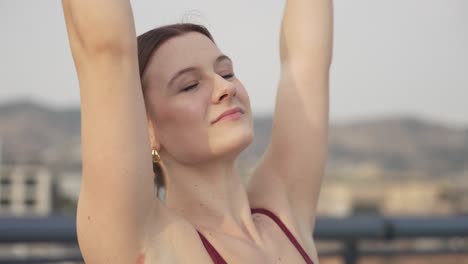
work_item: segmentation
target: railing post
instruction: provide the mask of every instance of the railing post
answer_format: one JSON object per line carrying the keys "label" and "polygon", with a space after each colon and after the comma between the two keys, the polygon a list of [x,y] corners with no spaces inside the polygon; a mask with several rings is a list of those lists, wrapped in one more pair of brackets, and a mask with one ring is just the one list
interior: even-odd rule
{"label": "railing post", "polygon": [[358,249],[357,242],[356,240],[348,240],[350,241],[346,241],[344,245],[344,263],[347,264],[357,264],[357,262],[359,255]]}

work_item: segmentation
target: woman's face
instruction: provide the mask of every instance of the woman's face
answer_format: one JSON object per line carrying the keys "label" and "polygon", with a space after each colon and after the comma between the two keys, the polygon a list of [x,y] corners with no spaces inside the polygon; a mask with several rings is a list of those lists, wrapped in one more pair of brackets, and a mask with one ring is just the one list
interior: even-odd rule
{"label": "woman's face", "polygon": [[[170,155],[174,159],[185,164],[198,164],[218,158],[234,158],[251,143],[253,136],[252,117],[249,97],[244,87],[235,75],[232,61],[220,51],[218,47],[208,38],[202,34],[193,32],[169,39],[153,54],[144,76],[145,95],[148,109],[152,124],[149,128],[152,135],[152,145],[157,147],[161,151],[162,159],[166,155]],[[222,113],[236,107],[242,108],[242,114],[214,122]]]}

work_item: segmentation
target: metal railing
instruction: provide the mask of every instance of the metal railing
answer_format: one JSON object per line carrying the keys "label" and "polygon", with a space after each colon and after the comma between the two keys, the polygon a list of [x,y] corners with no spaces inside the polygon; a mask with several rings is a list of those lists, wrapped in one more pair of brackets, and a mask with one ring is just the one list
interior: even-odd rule
{"label": "metal railing", "polygon": [[[393,217],[389,218],[377,216],[355,216],[346,218],[317,218],[314,237],[318,241],[338,241],[344,244],[342,250],[319,251],[319,256],[342,256],[345,264],[356,264],[361,256],[390,256],[440,254],[450,253],[468,255],[468,248],[459,248],[455,249],[447,247],[429,250],[398,250],[390,249],[368,250],[360,247],[359,242],[365,240],[391,241],[398,239],[439,238],[468,238],[468,216],[436,217]],[[23,243],[31,243],[38,242],[76,244],[77,240],[75,219],[70,217],[53,216],[45,218],[0,218],[0,244]],[[0,259],[0,264],[7,263],[11,264],[54,263],[69,261],[76,262],[82,261],[81,256],[77,254],[57,257],[43,258],[36,257],[30,258]]]}

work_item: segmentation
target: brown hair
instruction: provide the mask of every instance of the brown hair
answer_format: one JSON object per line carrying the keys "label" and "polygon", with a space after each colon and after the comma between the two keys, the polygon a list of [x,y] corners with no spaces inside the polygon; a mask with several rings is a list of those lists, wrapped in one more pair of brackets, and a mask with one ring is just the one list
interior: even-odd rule
{"label": "brown hair", "polygon": [[[187,23],[179,23],[167,25],[153,29],[142,34],[137,37],[138,55],[139,69],[140,79],[142,79],[146,68],[152,55],[163,44],[170,39],[179,36],[192,32],[197,32],[202,34],[209,38],[213,43],[215,42],[211,34],[206,27],[197,24]],[[161,165],[157,163],[153,163],[153,170],[155,174],[154,182],[157,188],[158,194],[160,189],[165,187],[165,177]],[[143,86],[143,95],[145,90]]]}
{"label": "brown hair", "polygon": [[138,54],[139,68],[140,78],[142,78],[145,71],[147,65],[150,59],[152,54],[164,43],[170,39],[174,37],[180,36],[187,33],[193,32],[197,32],[202,34],[209,38],[211,41],[215,42],[211,34],[206,27],[197,24],[187,23],[179,23],[177,24],[173,24],[167,25],[153,29],[137,37],[138,50]]}

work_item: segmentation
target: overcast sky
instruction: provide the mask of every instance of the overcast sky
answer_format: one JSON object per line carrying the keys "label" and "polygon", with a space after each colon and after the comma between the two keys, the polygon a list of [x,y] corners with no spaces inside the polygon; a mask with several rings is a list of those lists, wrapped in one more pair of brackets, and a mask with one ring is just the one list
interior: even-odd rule
{"label": "overcast sky", "polygon": [[[334,54],[331,75],[330,100],[331,120],[336,121],[401,114],[409,114],[459,125],[468,125],[468,0],[335,0],[334,5]],[[236,73],[248,89],[254,113],[272,113],[279,70],[278,45],[278,35],[284,0],[238,0],[234,1],[190,0],[156,1],[135,0],[132,2],[138,35],[161,24],[180,22],[193,22],[205,24],[212,32],[220,48],[234,60]],[[44,103],[58,107],[79,106],[79,91],[77,79],[69,49],[60,1],[0,0],[0,103],[26,97]]]}

